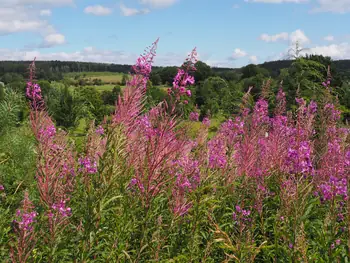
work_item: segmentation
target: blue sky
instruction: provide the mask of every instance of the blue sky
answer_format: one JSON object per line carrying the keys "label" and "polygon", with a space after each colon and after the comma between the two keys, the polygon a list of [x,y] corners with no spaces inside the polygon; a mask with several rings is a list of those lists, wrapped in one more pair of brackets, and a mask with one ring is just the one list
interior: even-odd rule
{"label": "blue sky", "polygon": [[102,0],[0,0],[0,60],[31,60],[35,55],[39,61],[50,59],[122,63],[132,64],[139,53],[159,36],[158,54],[155,61],[155,65],[180,65],[194,46],[198,49],[199,59],[213,66],[238,67],[251,63],[260,63],[271,60],[286,58],[289,50],[297,42],[310,53],[327,55],[337,59],[350,59],[350,33],[348,29],[350,18],[350,0],[179,0],[126,0],[122,1]]}

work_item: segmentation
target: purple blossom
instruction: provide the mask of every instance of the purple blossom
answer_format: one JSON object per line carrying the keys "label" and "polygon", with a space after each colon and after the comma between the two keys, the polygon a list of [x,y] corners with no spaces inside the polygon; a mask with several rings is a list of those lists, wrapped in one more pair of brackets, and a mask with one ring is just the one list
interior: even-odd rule
{"label": "purple blossom", "polygon": [[41,90],[40,86],[38,84],[30,82],[27,82],[26,93],[27,97],[33,100],[40,100],[42,99]]}
{"label": "purple blossom", "polygon": [[37,212],[33,211],[28,213],[24,213],[20,210],[18,210],[16,211],[16,215],[17,219],[13,221],[17,223],[18,223],[19,228],[27,231],[31,231],[32,230],[32,226],[35,221],[36,216],[38,215]]}
{"label": "purple blossom", "polygon": [[294,137],[292,141],[292,146],[288,149],[288,153],[286,162],[289,172],[294,174],[298,173],[307,174],[313,174],[313,167],[311,159],[311,150],[310,143],[307,141],[303,141],[298,144],[295,142]]}
{"label": "purple blossom", "polygon": [[98,127],[95,132],[100,135],[103,135],[104,133],[104,129],[101,125],[99,126]]}
{"label": "purple blossom", "polygon": [[253,126],[255,126],[255,127],[261,124],[263,124],[269,121],[268,112],[268,105],[267,101],[263,99],[259,99],[256,103],[254,109],[253,115],[252,116]]}
{"label": "purple blossom", "polygon": [[80,171],[84,171],[89,174],[93,174],[97,173],[97,162],[95,161],[92,162],[89,157],[84,157],[86,158],[79,158],[79,164],[83,166],[80,170]]}
{"label": "purple blossom", "polygon": [[66,207],[66,201],[64,200],[59,201],[61,202],[52,205],[52,209],[56,210],[57,211],[62,215],[60,216],[67,217],[71,215],[71,209],[70,207]]}
{"label": "purple blossom", "polygon": [[232,214],[232,217],[235,222],[239,224],[246,225],[244,224],[251,221],[250,214],[251,216],[251,212],[250,210],[241,208],[239,205],[237,205],[235,206],[235,210]]}
{"label": "purple blossom", "polygon": [[313,101],[311,101],[308,107],[310,115],[311,114],[315,114],[317,111],[317,103]]}
{"label": "purple blossom", "polygon": [[210,126],[210,122],[209,118],[205,117],[202,121],[202,125],[203,124],[208,127]]}
{"label": "purple blossom", "polygon": [[189,116],[189,119],[192,121],[198,121],[199,119],[199,113],[197,112],[191,112]]}
{"label": "purple blossom", "polygon": [[5,190],[4,186],[0,184],[0,191],[4,191]]}
{"label": "purple blossom", "polygon": [[341,112],[335,108],[334,104],[331,104],[329,103],[324,106],[324,111],[325,111],[327,115],[330,120],[334,121],[334,122],[339,120],[341,115]]}
{"label": "purple blossom", "polygon": [[348,198],[348,189],[347,182],[346,178],[339,179],[335,177],[331,176],[328,182],[322,184],[318,187],[320,192],[321,199],[325,201],[327,201],[332,200],[338,196],[342,198],[343,200],[347,200]]}
{"label": "purple blossom", "polygon": [[49,139],[55,136],[56,134],[56,129],[54,125],[51,125],[49,126],[44,129],[40,129],[39,131],[39,135],[44,139]]}
{"label": "purple blossom", "polygon": [[214,138],[208,142],[209,165],[209,168],[223,168],[225,167],[227,162],[226,153],[226,147],[224,139],[220,137],[216,138]]}
{"label": "purple blossom", "polygon": [[306,104],[305,100],[302,98],[295,98],[296,101],[299,106],[305,106]]}

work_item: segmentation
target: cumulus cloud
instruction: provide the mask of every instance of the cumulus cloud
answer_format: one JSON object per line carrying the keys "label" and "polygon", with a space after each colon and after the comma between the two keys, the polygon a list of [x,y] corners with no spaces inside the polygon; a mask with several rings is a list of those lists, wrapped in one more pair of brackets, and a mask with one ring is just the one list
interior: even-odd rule
{"label": "cumulus cloud", "polygon": [[40,47],[51,47],[59,45],[65,44],[66,40],[65,41],[65,36],[61,34],[57,33],[52,33],[54,34],[50,34],[46,36],[45,35],[44,41]]}
{"label": "cumulus cloud", "polygon": [[[93,47],[89,46],[74,52],[43,52],[39,49],[35,50],[30,50],[26,51],[22,50],[0,49],[0,60],[23,60],[30,61],[35,57],[39,60],[50,60],[71,61],[92,62],[107,63],[126,64],[131,65],[135,63],[137,58],[138,58],[139,54],[127,52],[116,50],[110,50],[100,49]],[[187,53],[182,54],[171,52],[165,53],[157,53],[154,65],[157,66],[180,66],[185,60],[187,56]]]}
{"label": "cumulus cloud", "polygon": [[308,0],[245,0],[245,2],[263,3],[275,4],[288,3],[299,3],[308,2]]}
{"label": "cumulus cloud", "polygon": [[98,16],[104,16],[108,15],[112,13],[112,9],[105,7],[101,5],[95,5],[93,6],[87,6],[84,10],[84,11],[86,14],[90,14]]}
{"label": "cumulus cloud", "polygon": [[74,4],[74,0],[1,0],[1,5],[4,6],[32,6],[36,5],[45,6],[73,6]]}
{"label": "cumulus cloud", "polygon": [[302,45],[305,44],[310,43],[310,40],[305,34],[302,30],[299,29],[295,31],[289,34],[289,33],[284,32],[274,35],[262,34],[260,37],[261,40],[267,42],[268,42],[289,41],[292,45],[298,42],[298,43]]}
{"label": "cumulus cloud", "polygon": [[309,54],[315,54],[332,57],[334,59],[350,59],[350,43],[344,42],[346,43],[335,44],[320,46],[316,46],[309,49],[303,52],[304,54],[308,53]]}
{"label": "cumulus cloud", "polygon": [[[58,33],[54,27],[44,17],[51,16],[51,10],[43,7],[48,6],[52,7],[57,6],[71,5],[74,4],[73,0],[4,0],[0,0],[1,4],[0,11],[0,35],[4,35],[25,32],[29,32],[36,33],[43,37],[43,42],[39,47],[50,47],[63,44],[65,40],[63,35]],[[29,44],[32,46],[39,46],[37,45]]]}
{"label": "cumulus cloud", "polygon": [[6,7],[4,8],[0,8],[0,35],[21,32],[33,32],[49,30],[51,29],[46,21],[39,18],[39,11],[33,10],[28,10],[24,7]]}
{"label": "cumulus cloud", "polygon": [[299,29],[293,32],[289,35],[289,39],[291,42],[291,44],[294,44],[298,42],[301,45],[310,43],[310,40],[305,34],[302,30]]}
{"label": "cumulus cloud", "polygon": [[313,9],[314,12],[323,12],[342,13],[346,13],[350,12],[350,1],[348,0],[317,0],[318,6]]}
{"label": "cumulus cloud", "polygon": [[141,3],[147,5],[148,5],[155,8],[163,8],[168,7],[176,3],[178,1],[176,0],[141,0]]}
{"label": "cumulus cloud", "polygon": [[255,64],[259,63],[258,62],[258,60],[257,56],[253,55],[249,57],[249,59],[250,63]]}
{"label": "cumulus cloud", "polygon": [[335,37],[331,35],[329,35],[323,38],[325,39],[323,40],[331,42],[335,40]]}
{"label": "cumulus cloud", "polygon": [[120,9],[123,16],[132,16],[146,14],[150,12],[150,10],[148,9],[139,9],[126,7],[124,4],[120,4]]}
{"label": "cumulus cloud", "polygon": [[276,42],[282,40],[286,41],[287,40],[289,39],[289,34],[285,32],[282,33],[281,33],[274,35],[262,34],[260,37],[260,39],[266,42]]}
{"label": "cumulus cloud", "polygon": [[238,48],[237,47],[229,58],[231,60],[236,60],[240,58],[246,57],[248,55],[246,51],[245,53],[245,51]]}
{"label": "cumulus cloud", "polygon": [[44,10],[40,10],[40,16],[51,16],[52,13],[50,9],[42,9]]}
{"label": "cumulus cloud", "polygon": [[295,0],[245,0],[245,2],[260,3],[272,4],[293,3],[297,4],[311,2],[311,3],[315,3],[316,1],[316,6],[311,10],[314,12],[322,12],[343,13],[349,13],[350,11],[350,1],[348,0]]}

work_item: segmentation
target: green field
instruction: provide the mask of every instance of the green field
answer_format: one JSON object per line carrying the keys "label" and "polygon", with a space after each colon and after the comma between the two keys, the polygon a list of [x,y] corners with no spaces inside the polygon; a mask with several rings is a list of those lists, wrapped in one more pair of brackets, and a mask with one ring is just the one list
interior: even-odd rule
{"label": "green field", "polygon": [[68,73],[64,76],[73,79],[77,76],[79,76],[87,81],[91,81],[94,79],[101,79],[103,83],[108,84],[117,84],[121,82],[123,75],[122,73],[104,72],[83,72],[79,73]]}

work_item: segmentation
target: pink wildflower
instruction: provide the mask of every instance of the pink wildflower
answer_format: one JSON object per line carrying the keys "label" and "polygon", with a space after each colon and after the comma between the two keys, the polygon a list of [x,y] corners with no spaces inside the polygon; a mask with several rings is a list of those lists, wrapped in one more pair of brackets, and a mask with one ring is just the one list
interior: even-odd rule
{"label": "pink wildflower", "polygon": [[197,112],[191,112],[189,116],[189,119],[192,121],[198,121],[199,119],[199,113]]}
{"label": "pink wildflower", "polygon": [[210,125],[210,121],[209,118],[206,117],[202,120],[202,124],[206,126],[207,127],[211,126]]}

